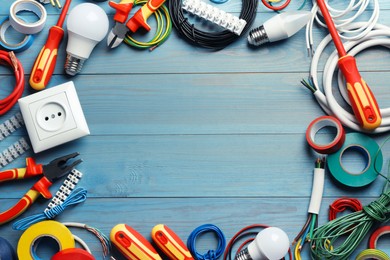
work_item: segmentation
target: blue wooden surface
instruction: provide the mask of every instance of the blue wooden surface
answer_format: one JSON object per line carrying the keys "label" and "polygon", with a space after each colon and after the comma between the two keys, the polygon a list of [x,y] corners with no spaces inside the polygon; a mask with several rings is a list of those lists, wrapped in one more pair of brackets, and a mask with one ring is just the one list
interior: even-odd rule
{"label": "blue wooden surface", "polygon": [[[311,189],[313,167],[316,156],[309,148],[305,140],[305,132],[309,123],[323,113],[309,92],[298,82],[307,75],[310,63],[306,50],[303,31],[286,41],[265,45],[260,48],[248,48],[245,37],[221,51],[213,52],[189,45],[173,31],[168,41],[152,52],[137,50],[123,45],[114,50],[107,49],[105,40],[96,47],[80,74],[71,78],[63,74],[66,40],[62,43],[56,69],[49,88],[73,79],[91,132],[89,136],[38,154],[27,153],[39,162],[47,162],[57,156],[76,151],[80,152],[84,162],[77,168],[86,175],[80,184],[88,190],[87,202],[63,212],[56,220],[81,222],[98,228],[108,235],[112,227],[121,222],[130,225],[148,238],[153,225],[166,223],[185,241],[193,229],[204,223],[211,223],[220,227],[228,240],[242,227],[255,223],[277,226],[285,230],[292,240],[305,221]],[[390,62],[388,49],[374,48],[358,56],[360,71],[373,90],[381,107],[390,107],[388,87]],[[366,205],[379,195],[385,181],[381,177],[368,187],[351,191],[337,186],[327,175],[319,224],[326,223],[329,203],[342,196],[358,197]],[[49,15],[45,29],[37,36],[33,46],[24,52],[17,54],[25,69],[27,80],[36,56],[46,39],[48,28],[57,21],[58,11],[50,6],[46,6]],[[0,184],[0,211],[9,208],[35,181],[29,180],[21,183]],[[1,95],[6,96],[15,80],[10,71],[0,66]],[[12,230],[11,224],[0,226],[0,236],[5,237],[15,246],[22,232]],[[101,259],[102,250],[97,240],[85,232],[75,231],[88,243],[97,259]],[[389,24],[390,6],[389,1],[381,0],[380,23]],[[254,25],[259,25],[275,14],[260,6]],[[22,136],[26,136],[25,130],[20,130],[0,143],[0,151]],[[215,247],[215,239],[207,235],[199,245],[199,252]],[[48,202],[41,198],[23,216],[41,212]],[[229,12],[239,13],[240,1],[232,0],[220,7]],[[0,18],[6,16],[13,1],[0,1]],[[98,3],[109,14],[111,27],[113,12],[106,2]],[[25,161],[20,157],[8,167],[23,167]],[[388,238],[378,245],[390,255]],[[8,114],[0,118],[3,122],[20,108],[16,105]],[[317,28],[314,33],[317,40],[324,35],[324,31]],[[293,1],[287,10],[295,10],[301,1]],[[390,150],[387,144],[383,151],[386,164]],[[380,143],[386,138],[385,134],[373,137]],[[26,83],[25,95],[34,93]],[[366,246],[365,240],[354,255]],[[84,1],[74,0],[71,7]],[[51,189],[54,193],[60,182]],[[309,259],[306,251],[303,259]],[[309,2],[304,9],[310,9]]]}

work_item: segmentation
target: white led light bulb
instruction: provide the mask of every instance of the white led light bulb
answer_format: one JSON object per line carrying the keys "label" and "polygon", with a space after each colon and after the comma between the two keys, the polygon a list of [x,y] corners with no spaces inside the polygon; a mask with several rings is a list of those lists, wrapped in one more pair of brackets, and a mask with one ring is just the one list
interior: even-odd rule
{"label": "white led light bulb", "polygon": [[67,20],[68,39],[67,50],[67,59],[65,65],[65,72],[68,74],[73,76],[79,72],[85,60],[88,59],[93,49],[107,34],[109,27],[109,20],[104,10],[96,4],[88,3],[84,3],[78,5],[72,9]]}
{"label": "white led light bulb", "polygon": [[295,34],[307,24],[312,16],[312,13],[308,11],[292,11],[283,13],[274,16],[259,27],[251,30],[248,37],[248,42],[253,45],[258,46],[263,44],[267,42],[273,42],[288,38]]}
{"label": "white led light bulb", "polygon": [[235,258],[235,260],[279,260],[285,256],[289,249],[289,239],[287,235],[284,231],[279,228],[275,227],[270,227],[265,229],[258,233],[254,241],[251,242],[248,247],[241,251]]}

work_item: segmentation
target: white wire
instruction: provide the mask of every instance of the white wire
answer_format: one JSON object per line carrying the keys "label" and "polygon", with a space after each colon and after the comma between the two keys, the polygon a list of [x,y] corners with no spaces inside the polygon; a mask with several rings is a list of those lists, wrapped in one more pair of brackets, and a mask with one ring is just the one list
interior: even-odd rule
{"label": "white wire", "polygon": [[[379,17],[380,9],[378,0],[360,0],[355,4],[356,0],[351,0],[345,9],[340,10],[335,8],[330,5],[328,0],[324,0],[333,21],[339,33],[341,39],[351,41],[358,40],[366,36],[373,28],[377,22]],[[311,12],[313,13],[312,18],[308,23],[306,29],[306,42],[308,51],[312,52],[313,40],[313,25],[315,20],[320,26],[327,28],[326,24],[322,20],[322,15],[317,4],[317,0],[312,0],[313,5]],[[361,23],[361,27],[351,27],[350,24],[358,22],[362,22],[362,14],[366,14],[370,1],[373,5],[373,9],[370,16],[367,21]]]}
{"label": "white wire", "polygon": [[[318,75],[318,66],[320,58],[326,47],[332,39],[330,35],[328,35],[321,41],[316,50],[311,63],[310,73],[316,90],[313,94],[324,111],[328,114],[336,116],[344,125],[356,131],[365,132],[369,132],[362,128],[353,114],[343,108],[338,102],[332,92],[332,81],[334,73],[337,69],[338,53],[335,51],[331,54],[326,63],[324,69],[322,83],[323,87],[323,91],[319,88]],[[364,37],[355,41],[348,41],[343,44],[347,52],[352,56],[368,48],[375,46],[382,46],[390,48],[390,27],[380,24],[376,24],[373,29]],[[379,127],[368,133],[382,133],[390,130],[390,108],[380,109],[382,117],[382,122]],[[338,73],[338,87],[340,92],[347,103],[349,103],[348,94],[346,93],[344,80],[342,77],[341,73]],[[349,25],[347,29],[352,29],[357,28],[365,23],[354,23]]]}
{"label": "white wire", "polygon": [[80,244],[88,253],[92,254],[92,253],[87,244],[79,237],[73,234],[73,236],[74,240]]}

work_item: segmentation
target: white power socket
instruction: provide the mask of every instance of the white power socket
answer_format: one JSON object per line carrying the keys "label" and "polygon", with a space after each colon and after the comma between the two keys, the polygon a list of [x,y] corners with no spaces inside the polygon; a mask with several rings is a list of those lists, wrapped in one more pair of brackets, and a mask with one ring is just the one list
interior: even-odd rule
{"label": "white power socket", "polygon": [[25,97],[18,100],[21,111],[34,152],[38,153],[42,151],[90,134],[74,85],[72,81],[47,89]]}

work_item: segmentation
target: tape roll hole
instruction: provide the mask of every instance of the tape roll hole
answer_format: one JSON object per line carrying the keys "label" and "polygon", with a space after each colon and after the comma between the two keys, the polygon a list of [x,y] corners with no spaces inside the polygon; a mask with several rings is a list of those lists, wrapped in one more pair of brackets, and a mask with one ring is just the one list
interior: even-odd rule
{"label": "tape roll hole", "polygon": [[33,25],[41,20],[41,18],[43,15],[42,10],[39,8],[31,5],[29,10],[22,9],[17,6],[15,9],[16,13],[15,16],[19,23],[29,25]]}
{"label": "tape roll hole", "polygon": [[16,30],[10,25],[9,20],[6,20],[1,26],[0,31],[1,37],[4,42],[8,45],[13,46],[17,46],[22,44],[27,40],[27,36],[21,33]]}
{"label": "tape roll hole", "polygon": [[371,159],[367,150],[367,149],[361,146],[348,146],[341,152],[340,157],[340,161],[342,169],[347,173],[351,175],[360,175],[364,173],[368,170],[369,166],[371,163]]}
{"label": "tape roll hole", "polygon": [[[319,146],[326,146],[334,142],[335,142],[338,137],[339,133],[339,128],[331,121],[324,121],[320,122],[314,127],[310,137],[312,141],[313,142]],[[327,125],[331,122],[332,125]]]}
{"label": "tape roll hole", "polygon": [[46,236],[44,237],[40,237],[35,240],[31,249],[32,250],[32,254],[34,257],[34,259],[41,260],[50,260],[52,256],[59,252],[61,250],[59,244],[59,243],[55,238]]}

